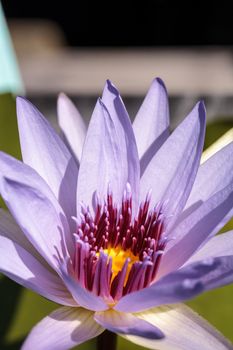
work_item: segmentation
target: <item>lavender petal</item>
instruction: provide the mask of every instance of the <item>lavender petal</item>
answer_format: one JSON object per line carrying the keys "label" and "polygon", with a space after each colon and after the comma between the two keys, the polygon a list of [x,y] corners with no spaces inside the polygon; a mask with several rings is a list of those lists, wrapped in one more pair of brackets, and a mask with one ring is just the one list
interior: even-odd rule
{"label": "lavender petal", "polygon": [[17,113],[19,133],[22,153],[24,163],[29,165],[36,170],[39,175],[48,183],[62,207],[68,219],[72,229],[74,226],[73,221],[70,219],[72,215],[76,216],[76,193],[78,170],[75,161],[67,148],[61,139],[54,130],[49,123],[35,107],[30,102],[23,98],[19,97],[17,100]]}
{"label": "lavender petal", "polygon": [[65,287],[61,279],[56,274],[51,272],[26,250],[16,243],[5,237],[0,236],[0,272],[4,274],[18,283],[34,291],[48,299],[60,304],[64,305],[77,306],[77,304],[74,300],[69,292]]}
{"label": "lavender petal", "polygon": [[62,350],[66,350],[71,348],[97,336],[105,330],[93,320],[93,312],[80,308],[75,308],[63,307],[53,312],[37,324],[32,330],[23,345],[21,350],[47,350],[51,349]]}
{"label": "lavender petal", "polygon": [[[191,299],[202,292],[211,288],[215,288],[217,285],[219,286],[230,283],[233,279],[232,265],[233,261],[233,257],[228,257],[216,258],[203,260],[189,265],[174,272],[173,272],[162,278],[148,287],[136,292],[127,295],[123,297],[114,308],[119,311],[130,312],[136,312],[145,310],[157,306],[165,304],[172,304]],[[221,275],[223,276],[221,280]]]}
{"label": "lavender petal", "polygon": [[180,213],[185,205],[193,185],[199,165],[204,141],[205,119],[205,108],[203,102],[199,102],[185,119],[175,130],[152,159],[141,178],[141,200],[144,199],[149,189],[153,190],[151,199],[153,203],[166,203],[165,213],[167,217],[171,215],[174,217],[169,220],[169,226],[176,219],[176,215]]}
{"label": "lavender petal", "polygon": [[233,348],[232,344],[211,325],[188,307],[181,304],[173,306],[165,306],[159,307],[137,314],[137,316],[150,323],[164,330],[165,338],[160,340],[154,340],[128,335],[121,335],[126,339],[136,344],[150,349],[163,350],[199,350],[201,344],[201,348],[207,350],[232,350]]}
{"label": "lavender petal", "polygon": [[164,335],[160,329],[146,321],[143,320],[129,313],[123,313],[112,310],[101,312],[96,312],[94,318],[101,326],[111,331],[112,332],[122,334],[135,335],[140,337],[144,337],[148,339],[160,339],[164,337]]}
{"label": "lavender petal", "polygon": [[143,172],[148,164],[155,154],[158,149],[158,142],[156,143],[157,149],[155,149],[155,141],[159,139],[160,146],[165,142],[169,135],[169,109],[167,91],[165,86],[163,82],[160,78],[155,78],[152,83],[142,104],[137,114],[133,123],[133,128],[137,144],[140,159],[143,158]]}
{"label": "lavender petal", "polygon": [[69,149],[79,165],[81,159],[82,151],[83,146],[86,134],[86,126],[82,117],[80,113],[76,107],[73,103],[65,94],[61,93],[58,98],[57,105],[58,122],[61,129],[66,143]]}

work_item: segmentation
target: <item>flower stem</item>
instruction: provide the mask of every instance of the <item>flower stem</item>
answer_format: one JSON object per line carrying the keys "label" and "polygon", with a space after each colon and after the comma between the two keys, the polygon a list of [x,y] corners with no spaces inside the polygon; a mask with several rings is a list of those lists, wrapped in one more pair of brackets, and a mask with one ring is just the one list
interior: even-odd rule
{"label": "flower stem", "polygon": [[111,349],[112,350],[116,350],[117,346],[117,336],[116,334],[111,332],[107,330],[104,331],[104,332],[97,337],[97,350],[107,350]]}

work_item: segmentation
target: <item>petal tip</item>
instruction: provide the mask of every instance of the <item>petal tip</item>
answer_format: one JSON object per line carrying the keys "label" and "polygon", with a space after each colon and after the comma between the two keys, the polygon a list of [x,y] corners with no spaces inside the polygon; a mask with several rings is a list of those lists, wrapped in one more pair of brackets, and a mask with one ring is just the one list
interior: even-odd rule
{"label": "petal tip", "polygon": [[154,82],[155,82],[161,86],[166,90],[167,90],[164,82],[160,77],[155,77],[153,81]]}
{"label": "petal tip", "polygon": [[22,96],[17,96],[16,99],[16,103],[17,107],[18,107],[24,104],[31,104],[31,102],[26,98]]}
{"label": "petal tip", "polygon": [[199,116],[205,121],[206,119],[206,109],[205,104],[203,100],[200,100],[197,104]]}
{"label": "petal tip", "polygon": [[57,101],[57,106],[59,107],[66,108],[66,107],[70,109],[72,108],[76,108],[74,109],[77,110],[77,108],[74,104],[72,100],[63,92],[61,92],[58,94]]}
{"label": "petal tip", "polygon": [[111,93],[115,95],[117,98],[120,94],[118,90],[112,82],[108,79],[107,79],[105,84],[104,91],[105,92],[106,90]]}
{"label": "petal tip", "polygon": [[206,110],[205,104],[204,100],[200,100],[198,103],[199,107],[200,108],[204,110],[205,112]]}
{"label": "petal tip", "polygon": [[151,85],[152,88],[158,89],[162,89],[166,94],[167,96],[168,94],[167,89],[165,84],[163,80],[159,77],[155,77],[152,82]]}
{"label": "petal tip", "polygon": [[63,92],[60,92],[58,95],[58,99],[57,97],[58,102],[61,101],[69,99],[67,95]]}
{"label": "petal tip", "polygon": [[61,91],[58,95],[57,100],[57,107],[58,117],[59,119],[60,112],[64,110],[63,109],[72,104],[72,102],[66,94],[62,92]]}
{"label": "petal tip", "polygon": [[[28,112],[30,111],[36,113],[40,113],[36,106],[30,101],[26,98],[22,96],[17,96],[16,101],[17,118],[21,118],[24,117],[24,111],[27,110]],[[27,112],[27,117],[29,116],[29,112],[28,114]]]}

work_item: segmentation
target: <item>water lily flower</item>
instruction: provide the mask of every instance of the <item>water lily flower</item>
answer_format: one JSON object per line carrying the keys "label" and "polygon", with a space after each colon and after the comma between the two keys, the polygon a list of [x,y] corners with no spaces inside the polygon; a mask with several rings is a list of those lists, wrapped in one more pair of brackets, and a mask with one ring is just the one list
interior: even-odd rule
{"label": "water lily flower", "polygon": [[181,349],[185,350],[232,349],[232,345],[210,325],[182,303],[205,291],[231,283],[233,279],[233,231],[214,236],[233,215],[233,143],[227,145],[200,166],[205,132],[205,108],[203,102],[199,102],[173,133],[169,133],[169,112],[166,88],[159,78],[153,81],[132,125],[118,90],[107,80],[102,97],[97,102],[87,130],[82,118],[70,100],[63,94],[58,97],[58,120],[63,134],[61,139],[48,122],[30,102],[23,98],[17,99],[17,115],[23,163],[4,153],[0,153],[0,192],[8,207],[10,213],[0,210],[0,271],[22,285],[57,303],[63,305],[34,327],[23,345],[22,350],[64,350],[98,336],[106,329],[150,349]]}

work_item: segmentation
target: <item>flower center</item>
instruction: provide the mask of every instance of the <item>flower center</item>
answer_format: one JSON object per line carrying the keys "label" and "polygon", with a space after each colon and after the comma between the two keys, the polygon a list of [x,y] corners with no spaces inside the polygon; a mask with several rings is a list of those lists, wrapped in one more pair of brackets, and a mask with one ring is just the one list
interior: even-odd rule
{"label": "flower center", "polygon": [[124,264],[125,264],[126,260],[128,260],[128,264],[124,282],[124,287],[128,279],[130,271],[134,263],[140,260],[138,255],[134,255],[132,251],[130,249],[124,250],[120,247],[116,247],[116,248],[109,247],[108,249],[104,249],[104,253],[108,255],[108,257],[112,259],[112,272],[111,283],[114,279],[123,268]]}
{"label": "flower center", "polygon": [[97,295],[100,295],[111,302],[119,299],[124,295],[146,287],[155,279],[158,269],[162,254],[165,248],[166,240],[163,234],[164,226],[161,205],[149,210],[150,202],[150,195],[148,194],[145,200],[141,204],[136,216],[132,218],[132,196],[130,186],[127,185],[120,208],[114,202],[113,196],[109,190],[106,199],[103,204],[96,196],[95,216],[92,216],[89,209],[83,205],[81,210],[80,219],[76,219],[77,223],[77,232],[75,235],[75,252],[72,262],[71,270],[74,278],[78,280],[81,285]]}

